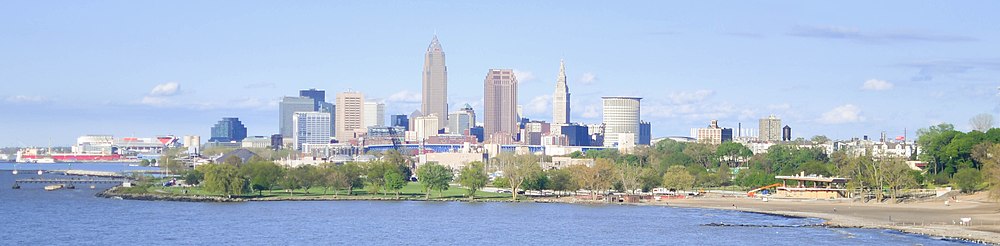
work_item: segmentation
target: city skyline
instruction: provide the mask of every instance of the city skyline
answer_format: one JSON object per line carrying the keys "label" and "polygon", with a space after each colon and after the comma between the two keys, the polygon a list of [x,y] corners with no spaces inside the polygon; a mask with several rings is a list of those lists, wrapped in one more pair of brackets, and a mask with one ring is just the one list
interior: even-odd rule
{"label": "city skyline", "polygon": [[[249,11],[248,7],[209,11],[196,8],[185,18],[166,23],[174,10],[193,9],[182,4],[158,9],[121,10],[128,7],[66,2],[58,5],[97,6],[100,11],[88,12],[49,7],[47,3],[25,3],[0,10],[0,19],[10,24],[0,30],[14,35],[0,42],[0,79],[6,87],[0,94],[0,113],[17,118],[0,123],[3,132],[2,147],[64,145],[85,134],[112,134],[116,136],[193,135],[209,136],[210,126],[221,117],[240,117],[252,135],[271,135],[279,127],[277,101],[302,89],[315,88],[333,93],[354,90],[386,103],[386,114],[407,114],[421,107],[420,62],[428,40],[435,32],[449,45],[448,104],[451,109],[467,103],[482,112],[481,72],[494,67],[513,68],[520,82],[518,102],[529,119],[548,120],[552,117],[552,85],[558,72],[551,65],[562,57],[571,62],[572,121],[590,124],[600,122],[600,96],[644,97],[641,119],[653,123],[653,137],[686,136],[689,129],[718,118],[721,127],[751,126],[772,113],[794,128],[797,138],[823,134],[839,140],[884,132],[896,136],[941,122],[954,123],[958,129],[969,130],[968,119],[979,113],[997,114],[997,91],[1000,60],[981,50],[996,50],[998,33],[987,21],[996,2],[975,6],[916,6],[879,3],[862,10],[837,5],[781,6],[781,12],[762,17],[774,5],[732,4],[715,19],[705,19],[681,10],[715,7],[705,4],[678,6],[653,2],[648,10],[609,11],[628,7],[590,3],[570,4],[540,3],[519,12],[525,17],[513,21],[499,16],[521,5],[487,7],[484,17],[461,23],[455,21],[477,6],[438,3],[358,4],[339,9],[337,5],[278,6],[274,12]],[[341,24],[364,18],[350,10],[385,9],[386,19],[354,27]],[[498,42],[486,37],[498,27],[513,27],[508,39]],[[891,20],[871,22],[887,10],[900,12]],[[425,10],[437,16],[420,20],[426,13],[409,9]],[[925,15],[937,16],[934,23],[922,20]],[[111,15],[134,20],[123,24]],[[546,11],[558,6],[568,11]]]}

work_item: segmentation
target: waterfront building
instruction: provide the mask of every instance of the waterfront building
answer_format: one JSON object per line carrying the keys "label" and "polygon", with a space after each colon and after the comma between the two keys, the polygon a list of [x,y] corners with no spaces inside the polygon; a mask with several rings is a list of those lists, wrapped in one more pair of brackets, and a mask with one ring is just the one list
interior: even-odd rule
{"label": "waterfront building", "polygon": [[228,117],[222,119],[211,128],[211,135],[210,142],[238,142],[247,137],[247,129],[238,118]]}
{"label": "waterfront building", "polygon": [[186,135],[182,137],[182,146],[186,148],[187,148],[189,153],[195,153],[195,154],[200,152],[201,142],[201,136],[195,135]]}
{"label": "waterfront building", "polygon": [[423,68],[422,85],[422,98],[421,113],[428,115],[437,115],[439,120],[437,128],[441,129],[447,126],[448,105],[447,100],[448,93],[447,88],[447,69],[445,60],[445,54],[436,35],[435,34],[425,54],[425,60]]}
{"label": "waterfront building", "polygon": [[760,141],[775,142],[781,141],[781,119],[776,117],[775,115],[771,115],[767,118],[763,118],[759,120],[759,137],[758,137]]}
{"label": "waterfront building", "polygon": [[399,114],[401,115],[394,115],[390,116],[390,126],[393,127],[402,127],[404,131],[409,130],[409,118],[405,115]]}
{"label": "waterfront building", "polygon": [[570,123],[570,94],[566,78],[564,61],[560,60],[560,69],[553,97],[553,115],[552,124],[566,124]]}
{"label": "waterfront building", "polygon": [[322,104],[326,102],[325,99],[325,91],[321,90],[313,89],[307,90],[300,90],[298,96],[312,99],[314,107],[312,111],[320,111]]}
{"label": "waterfront building", "polygon": [[516,77],[511,69],[490,69],[484,81],[484,127],[485,135],[490,136],[502,136],[505,138],[512,136],[518,133],[517,92],[517,81]]}
{"label": "waterfront building", "polygon": [[303,97],[286,97],[288,96],[282,98],[279,104],[279,132],[284,138],[291,139],[293,136],[293,127],[292,119],[295,112],[310,112],[315,111],[316,103],[313,98]]}
{"label": "waterfront building", "polygon": [[[602,97],[602,105],[604,132],[604,146],[611,147],[627,144],[633,145],[637,143],[639,134],[640,116],[640,102],[641,98],[635,97]],[[632,137],[632,139],[622,139],[623,136]]]}
{"label": "waterfront building", "polygon": [[364,120],[364,95],[359,92],[343,92],[337,94],[335,114],[336,126],[335,136],[338,141],[345,143],[356,137],[357,133],[366,131]]}
{"label": "waterfront building", "polygon": [[364,102],[364,116],[365,128],[375,126],[385,126],[384,122],[385,116],[385,104],[380,102]]}
{"label": "waterfront building", "polygon": [[296,126],[293,134],[293,140],[296,149],[301,149],[303,144],[316,144],[329,143],[331,138],[331,133],[329,129],[330,121],[330,114],[321,112],[295,112],[293,119],[293,124]]}

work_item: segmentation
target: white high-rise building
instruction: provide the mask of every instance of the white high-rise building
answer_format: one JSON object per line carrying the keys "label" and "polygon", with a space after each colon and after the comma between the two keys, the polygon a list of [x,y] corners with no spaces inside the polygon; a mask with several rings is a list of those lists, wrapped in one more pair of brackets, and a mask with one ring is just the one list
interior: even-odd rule
{"label": "white high-rise building", "polygon": [[447,101],[447,69],[445,61],[445,54],[436,35],[435,35],[425,54],[425,62],[423,67],[422,86],[422,103],[421,111],[423,115],[436,115],[440,118],[438,127],[439,129],[447,127],[448,104]]}
{"label": "white high-rise building", "polygon": [[570,94],[566,79],[565,67],[563,60],[560,63],[560,70],[553,96],[553,114],[552,125],[564,125],[570,123]]}
{"label": "white high-rise building", "polygon": [[365,102],[364,107],[364,116],[365,128],[373,126],[385,126],[384,122],[385,118],[385,104],[380,102]]}
{"label": "white high-rise building", "polygon": [[321,112],[295,112],[293,119],[294,130],[293,133],[293,139],[296,149],[301,149],[304,144],[325,144],[330,142],[331,135],[330,126],[331,116],[329,113]]}
{"label": "white high-rise building", "polygon": [[[637,143],[640,135],[640,97],[602,97],[603,108],[604,140],[604,146],[609,147],[617,146],[623,144],[627,144],[631,145]],[[623,136],[633,139],[621,139]]]}

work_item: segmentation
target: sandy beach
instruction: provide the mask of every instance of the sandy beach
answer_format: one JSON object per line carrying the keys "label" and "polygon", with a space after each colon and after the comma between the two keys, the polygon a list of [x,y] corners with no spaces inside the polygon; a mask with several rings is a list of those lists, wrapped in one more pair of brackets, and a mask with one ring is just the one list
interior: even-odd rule
{"label": "sandy beach", "polygon": [[[833,226],[892,229],[912,233],[963,239],[993,244],[1000,244],[1000,203],[987,201],[985,194],[959,196],[947,204],[942,200],[897,204],[886,204],[855,202],[845,200],[833,201],[826,200],[770,199],[766,202],[759,198],[735,197],[702,197],[664,200],[650,204],[673,206],[737,210],[742,211],[825,219],[827,224]],[[969,225],[960,225],[961,218],[971,218]]]}

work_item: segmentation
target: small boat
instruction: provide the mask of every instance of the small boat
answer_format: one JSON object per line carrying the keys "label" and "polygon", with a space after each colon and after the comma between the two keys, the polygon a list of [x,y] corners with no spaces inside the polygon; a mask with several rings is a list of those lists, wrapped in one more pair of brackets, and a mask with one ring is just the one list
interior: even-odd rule
{"label": "small boat", "polygon": [[45,190],[48,191],[52,191],[60,189],[64,187],[64,185],[60,184],[56,185],[49,185],[44,187]]}

